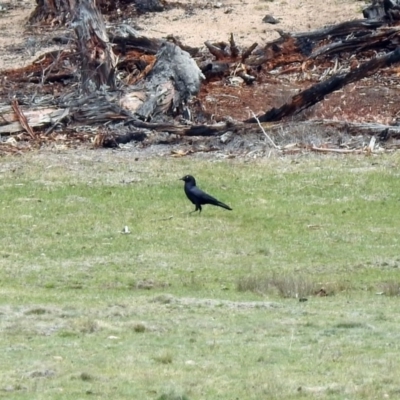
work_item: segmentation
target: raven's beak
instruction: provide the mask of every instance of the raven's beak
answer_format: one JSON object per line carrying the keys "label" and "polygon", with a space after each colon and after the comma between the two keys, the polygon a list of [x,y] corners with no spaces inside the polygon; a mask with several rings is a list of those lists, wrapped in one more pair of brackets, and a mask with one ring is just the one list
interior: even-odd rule
{"label": "raven's beak", "polygon": [[180,178],[177,180],[181,180],[184,181],[184,178]]}

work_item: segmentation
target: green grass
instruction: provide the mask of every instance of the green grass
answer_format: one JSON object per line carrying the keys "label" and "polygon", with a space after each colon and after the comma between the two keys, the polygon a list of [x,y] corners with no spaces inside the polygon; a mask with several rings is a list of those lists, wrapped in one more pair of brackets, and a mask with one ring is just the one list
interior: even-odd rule
{"label": "green grass", "polygon": [[[397,153],[375,157],[319,157],[311,155],[254,161],[156,157],[135,160],[129,152],[68,152],[57,154],[45,152],[0,160],[0,320],[2,359],[0,366],[0,396],[16,399],[134,398],[147,399],[219,399],[302,398],[351,399],[395,398],[399,392],[398,324],[399,266],[400,187],[398,183],[400,158]],[[196,176],[199,186],[232,207],[232,212],[206,205],[201,215],[187,214],[194,209],[183,194],[183,183],[177,179],[188,173]],[[316,296],[322,287],[329,296]],[[121,233],[127,225],[131,234]],[[299,302],[297,298],[305,296],[308,301]]]}

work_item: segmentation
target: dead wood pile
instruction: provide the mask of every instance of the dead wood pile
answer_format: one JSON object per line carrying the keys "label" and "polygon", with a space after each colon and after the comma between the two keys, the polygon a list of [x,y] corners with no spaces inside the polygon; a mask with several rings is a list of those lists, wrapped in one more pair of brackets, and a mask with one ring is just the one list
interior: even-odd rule
{"label": "dead wood pile", "polygon": [[[145,37],[126,24],[113,25],[107,31],[101,15],[89,0],[81,0],[71,22],[71,31],[64,49],[46,54],[29,66],[18,70],[6,71],[1,81],[0,100],[0,131],[3,141],[28,140],[40,143],[56,138],[64,140],[90,140],[99,146],[114,146],[131,141],[142,141],[162,137],[158,142],[169,143],[195,137],[220,137],[228,132],[236,135],[260,132],[263,127],[273,133],[276,126],[282,127],[286,121],[321,101],[334,91],[391,67],[400,61],[400,29],[400,0],[375,1],[363,13],[365,18],[326,27],[316,31],[300,33],[279,32],[281,38],[261,46],[257,44],[242,49],[232,34],[228,42],[205,43],[207,51],[188,47],[171,36],[164,40]],[[298,93],[280,107],[272,107],[261,114],[238,122],[226,115],[226,120],[215,123],[212,115],[204,111],[199,95],[203,87],[216,80],[236,81],[238,85],[254,87],[264,80],[298,74],[309,75],[311,85]],[[354,123],[320,119],[306,122],[315,126],[330,126],[353,135],[361,134],[374,136],[381,141],[400,139],[399,126],[373,123]],[[264,125],[271,122],[280,123]]]}

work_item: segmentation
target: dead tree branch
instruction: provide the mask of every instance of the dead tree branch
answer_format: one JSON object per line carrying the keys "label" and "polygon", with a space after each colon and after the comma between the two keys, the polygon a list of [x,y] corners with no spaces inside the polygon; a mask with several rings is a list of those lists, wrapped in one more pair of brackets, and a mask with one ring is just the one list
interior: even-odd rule
{"label": "dead tree branch", "polygon": [[[273,108],[257,118],[262,122],[278,121],[285,117],[297,114],[309,107],[324,99],[325,96],[351,83],[359,80],[365,77],[373,75],[380,69],[400,61],[400,46],[394,51],[383,56],[375,58],[363,64],[346,74],[338,74],[323,82],[318,83],[311,87],[294,96],[291,101],[278,108]],[[258,121],[254,118],[250,118],[244,122],[254,123]]]}

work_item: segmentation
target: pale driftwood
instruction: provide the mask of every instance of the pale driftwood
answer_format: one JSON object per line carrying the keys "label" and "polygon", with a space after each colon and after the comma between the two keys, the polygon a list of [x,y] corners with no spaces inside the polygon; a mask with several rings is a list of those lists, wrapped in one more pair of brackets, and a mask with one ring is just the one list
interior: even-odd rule
{"label": "pale driftwood", "polygon": [[[32,128],[41,128],[55,123],[55,121],[59,122],[69,114],[64,115],[66,110],[65,109],[47,108],[39,107],[41,108],[28,108],[25,106],[18,106],[25,117],[28,125]],[[11,134],[21,132],[25,129],[18,118],[16,113],[10,105],[0,105],[0,134]],[[30,134],[31,138],[32,134]]]}

